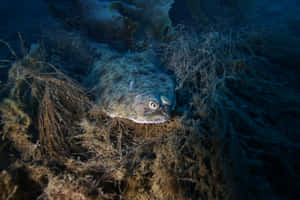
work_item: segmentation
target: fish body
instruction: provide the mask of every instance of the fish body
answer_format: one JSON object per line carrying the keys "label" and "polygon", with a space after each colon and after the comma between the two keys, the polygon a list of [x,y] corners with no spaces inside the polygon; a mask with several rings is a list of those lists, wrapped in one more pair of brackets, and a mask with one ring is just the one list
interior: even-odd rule
{"label": "fish body", "polygon": [[107,114],[112,117],[116,117],[129,119],[137,123],[161,123],[170,119],[171,111],[175,105],[174,81],[170,75],[163,71],[161,66],[157,66],[148,60],[144,54],[134,53],[121,54],[106,50],[101,52],[101,58],[94,62],[91,74],[89,78],[93,83],[96,93],[96,104]]}

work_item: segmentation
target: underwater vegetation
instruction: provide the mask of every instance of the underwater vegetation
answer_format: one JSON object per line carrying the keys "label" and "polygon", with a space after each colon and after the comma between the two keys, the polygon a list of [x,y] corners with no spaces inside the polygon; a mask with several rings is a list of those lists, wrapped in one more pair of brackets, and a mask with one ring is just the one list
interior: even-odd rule
{"label": "underwater vegetation", "polygon": [[[260,142],[263,137],[266,143],[260,148],[276,149],[277,143],[273,136],[265,135],[266,127],[260,120],[266,120],[262,115],[265,111],[245,100],[255,94],[258,103],[272,100],[268,97],[256,95],[267,87],[271,95],[282,96],[276,92],[278,86],[269,82],[256,74],[255,65],[259,66],[259,61],[251,57],[245,33],[241,32],[231,35],[227,32],[203,32],[199,35],[187,33],[181,26],[174,29],[174,39],[169,43],[162,46],[162,62],[166,68],[175,74],[177,82],[176,90],[178,94],[176,114],[170,121],[160,124],[137,124],[125,119],[111,118],[102,111],[98,104],[93,103],[92,92],[81,87],[78,82],[60,71],[50,63],[52,57],[47,56],[47,50],[42,46],[33,45],[29,54],[22,59],[14,62],[10,70],[7,86],[10,90],[8,96],[1,105],[2,148],[18,156],[12,159],[9,171],[2,171],[5,182],[0,182],[6,193],[2,193],[17,199],[24,191],[22,183],[30,181],[34,183],[34,194],[41,199],[191,199],[203,198],[208,199],[251,199],[255,197],[262,198],[268,195],[272,198],[274,194],[272,185],[264,185],[262,189],[253,184],[252,173],[262,173],[258,170],[263,161],[246,156],[250,152],[256,152],[254,148],[246,148],[242,145],[253,145],[248,140]],[[26,174],[24,181],[12,175],[16,172]],[[285,100],[296,106],[300,103],[291,98]],[[252,120],[251,115],[263,117]],[[266,176],[256,175],[261,180]],[[256,137],[247,135],[256,133]],[[263,154],[260,149],[256,153]],[[263,61],[260,65],[267,65]],[[250,170],[256,168],[258,172]],[[84,44],[80,42],[72,44]],[[240,94],[238,99],[236,93]]]}
{"label": "underwater vegetation", "polygon": [[[197,122],[190,121],[188,126],[177,117],[165,123],[153,125],[137,124],[127,120],[111,118],[102,112],[98,105],[91,102],[88,95],[71,79],[63,74],[50,64],[42,59],[44,50],[36,48],[35,52],[31,51],[30,55],[14,63],[10,71],[10,79],[8,84],[10,88],[9,98],[14,100],[5,100],[1,112],[3,126],[5,131],[5,141],[14,141],[14,137],[30,138],[28,143],[22,143],[29,150],[19,149],[18,143],[9,147],[24,154],[23,163],[14,167],[23,170],[40,186],[36,192],[41,199],[113,199],[118,198],[141,199],[149,198],[164,199],[176,199],[195,198],[202,195],[211,198],[217,196],[229,198],[231,194],[229,185],[230,181],[225,180],[225,173],[221,167],[222,156],[213,158],[209,154],[218,152],[219,140],[210,136],[207,130],[203,129],[203,133],[198,132],[201,128]],[[17,196],[22,190],[15,189],[10,195]],[[8,114],[11,112],[20,113],[18,119]],[[16,128],[12,129],[6,128],[13,122]],[[203,176],[203,180],[198,180],[197,176]],[[12,105],[22,105],[22,109]],[[29,122],[25,116],[30,116]],[[24,136],[19,135],[21,130]],[[32,134],[35,138],[30,137]]]}
{"label": "underwater vegetation", "polygon": [[[284,27],[246,26],[231,28],[230,24],[210,24],[212,18],[204,12],[209,7],[218,12],[217,7],[224,4],[234,10],[252,9],[252,1],[187,1],[190,15],[206,19],[191,30],[189,26],[171,24],[169,12],[176,1],[162,0],[87,1],[73,0],[63,1],[47,0],[51,12],[64,26],[55,24],[37,41],[28,43],[19,35],[21,53],[17,52],[8,42],[0,40],[1,48],[6,48],[7,59],[0,60],[1,66],[8,72],[0,83],[0,199],[80,200],[113,199],[143,200],[147,199],[164,200],[206,199],[210,200],[295,199],[299,194],[299,143],[300,95],[297,84],[298,76],[297,70],[299,38]],[[134,110],[147,112],[148,107],[154,106],[163,106],[171,104],[173,109],[164,123],[135,123],[130,117]],[[129,95],[143,94],[148,89],[158,97],[139,101],[147,105],[141,108]],[[132,43],[121,50],[110,46],[111,42],[122,41]],[[190,6],[194,3],[201,7]],[[153,122],[148,117],[146,122]]]}

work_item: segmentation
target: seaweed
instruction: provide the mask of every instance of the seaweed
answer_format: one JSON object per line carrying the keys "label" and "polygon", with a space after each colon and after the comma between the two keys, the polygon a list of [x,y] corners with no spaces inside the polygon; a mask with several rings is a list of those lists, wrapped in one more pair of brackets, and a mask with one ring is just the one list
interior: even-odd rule
{"label": "seaweed", "polygon": [[1,118],[2,129],[1,134],[1,140],[6,141],[8,140],[12,142],[14,147],[20,152],[22,153],[24,159],[27,160],[36,153],[38,146],[34,142],[29,132],[29,128],[32,122],[29,116],[25,113],[22,110],[17,104],[16,102],[11,99],[4,99],[0,108]]}
{"label": "seaweed", "polygon": [[12,84],[10,96],[17,101],[18,105],[25,105],[25,109],[28,110],[35,121],[33,126],[35,126],[39,136],[39,141],[44,149],[44,153],[51,155],[61,150],[61,152],[67,151],[68,145],[65,141],[63,135],[67,135],[67,132],[73,131],[69,129],[69,128],[75,119],[79,117],[88,106],[89,102],[84,94],[84,91],[66,76],[61,73],[52,65],[34,58],[30,56],[21,61],[15,62],[9,73],[10,80]]}
{"label": "seaweed", "polygon": [[[177,100],[176,115],[166,123],[158,124],[137,124],[129,120],[109,117],[101,111],[98,106],[92,102],[89,89],[82,88],[78,82],[64,74],[49,62],[45,60],[44,51],[40,45],[31,49],[30,53],[13,64],[9,74],[10,95],[0,104],[1,128],[1,136],[14,150],[15,158],[8,169],[1,174],[9,183],[0,182],[1,188],[6,196],[10,194],[15,195],[22,183],[11,181],[15,170],[25,171],[29,180],[38,184],[36,198],[43,199],[171,199],[248,199],[268,197],[274,198],[274,185],[268,182],[271,177],[270,173],[264,173],[263,166],[267,166],[280,155],[287,155],[279,151],[282,139],[281,133],[271,128],[278,119],[270,112],[278,103],[283,106],[279,113],[285,112],[299,113],[299,102],[288,91],[284,93],[285,98],[281,98],[285,85],[268,79],[259,69],[270,64],[267,60],[255,55],[249,44],[252,34],[243,30],[239,32],[225,31],[211,31],[188,34],[184,28],[177,27],[169,41],[161,46],[160,56],[169,73],[175,74],[177,81]],[[296,176],[294,165],[280,160],[279,164],[288,174]],[[292,140],[294,136],[288,135],[284,141]]]}
{"label": "seaweed", "polygon": [[[291,147],[282,151],[279,143],[287,144],[298,139],[290,139],[290,131],[295,134],[297,128],[287,128],[289,123],[280,123],[279,119],[288,117],[289,115],[298,116],[299,112],[298,106],[299,102],[297,98],[299,94],[288,87],[287,83],[280,81],[270,73],[277,69],[271,61],[260,54],[256,54],[257,43],[253,42],[261,39],[260,29],[241,29],[234,32],[230,30],[220,31],[203,30],[199,33],[187,33],[181,26],[174,29],[174,40],[163,47],[165,53],[162,57],[166,67],[177,76],[177,92],[180,96],[177,103],[179,114],[183,114],[183,120],[188,122],[192,119],[197,122],[195,127],[202,127],[222,143],[219,148],[223,149],[219,159],[223,160],[225,173],[231,178],[234,199],[267,199],[275,198],[280,187],[281,195],[290,198],[296,197],[297,185],[294,177],[297,164],[291,160],[291,149],[295,149]],[[294,183],[294,190],[278,184],[283,177],[265,170],[265,166],[272,166],[277,165],[273,171],[279,171],[283,168],[286,173],[283,178]],[[287,160],[281,159],[285,154]],[[261,44],[266,44],[264,40]],[[269,180],[278,180],[273,182]]]}
{"label": "seaweed", "polygon": [[[30,53],[23,58],[13,63],[9,73],[9,82],[7,86],[11,89],[9,96],[1,105],[1,116],[5,139],[14,144],[16,157],[10,168],[20,169],[24,168],[30,179],[42,187],[35,189],[39,192],[39,199],[167,199],[196,199],[200,196],[204,198],[216,198],[229,199],[231,195],[230,182],[226,180],[225,173],[221,167],[221,157],[216,156],[219,152],[221,141],[210,135],[208,130],[199,126],[199,120],[189,120],[183,121],[178,116],[166,123],[160,124],[137,124],[125,119],[111,118],[104,114],[88,97],[88,92],[72,79],[67,76],[50,63],[44,60],[47,56],[41,46],[32,46]],[[25,149],[20,143],[27,144]],[[7,173],[14,174],[13,170]],[[21,166],[17,163],[21,161]]]}

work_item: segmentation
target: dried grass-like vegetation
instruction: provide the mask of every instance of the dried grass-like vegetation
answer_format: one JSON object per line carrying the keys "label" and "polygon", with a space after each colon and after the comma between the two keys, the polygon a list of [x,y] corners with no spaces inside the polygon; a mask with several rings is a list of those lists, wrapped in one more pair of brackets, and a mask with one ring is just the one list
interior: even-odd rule
{"label": "dried grass-like vegetation", "polygon": [[[5,111],[5,106],[2,108],[5,118],[3,118],[4,128],[9,124],[7,119],[12,118],[16,121],[16,124],[20,123],[19,121],[26,122],[20,131],[15,131],[15,133],[8,133],[6,134],[12,137],[16,134],[20,135],[23,131],[31,137],[35,134],[24,130],[31,126],[31,121],[34,120],[31,131],[33,132],[37,131],[39,139],[38,143],[42,146],[40,150],[50,155],[55,154],[58,152],[68,152],[68,145],[65,141],[65,137],[72,132],[72,124],[74,120],[79,119],[81,115],[89,106],[89,102],[83,90],[74,82],[56,69],[55,67],[48,63],[41,61],[43,56],[41,51],[42,50],[34,46],[36,52],[30,54],[35,54],[35,58],[29,55],[22,60],[15,62],[11,68],[9,74],[10,81],[8,84],[10,87],[10,96],[12,100],[6,100],[4,105],[8,105]],[[31,119],[18,108],[21,107],[31,115]],[[17,121],[15,119],[19,114],[21,119]],[[5,129],[11,131],[10,127]]]}
{"label": "dried grass-like vegetation", "polygon": [[[43,50],[40,46],[24,58],[14,63],[10,70],[9,77],[9,85],[10,91],[9,98],[3,102],[1,107],[2,137],[11,142],[15,142],[14,153],[21,156],[22,165],[28,173],[31,180],[41,186],[36,192],[40,199],[198,199],[199,197],[207,199],[229,199],[231,195],[230,182],[226,178],[222,165],[222,157],[220,151],[220,141],[209,136],[207,130],[200,128],[198,123],[193,120],[184,123],[177,117],[164,124],[144,125],[121,119],[112,119],[102,113],[89,99],[85,91],[74,81],[61,72],[51,64],[44,61],[45,55]],[[28,149],[23,149],[19,143],[25,145]],[[18,168],[17,163],[10,164]]]}
{"label": "dried grass-like vegetation", "polygon": [[[14,62],[10,70],[8,86],[10,90],[9,97],[1,104],[2,139],[13,143],[13,153],[21,157],[11,164],[12,168],[24,169],[28,174],[28,179],[40,186],[35,189],[40,199],[196,199],[200,198],[210,199],[225,198],[229,199],[231,195],[230,182],[226,180],[225,173],[222,167],[222,157],[220,151],[220,141],[208,136],[207,130],[202,130],[194,120],[189,121],[189,127],[177,117],[164,124],[144,125],[121,119],[112,119],[102,113],[89,99],[85,90],[51,64],[44,61],[47,56],[42,47],[38,46],[32,48],[30,53],[21,60]],[[20,167],[18,160],[23,162]]]}
{"label": "dried grass-like vegetation", "polygon": [[244,70],[251,59],[251,53],[250,49],[247,45],[244,37],[244,33],[240,31],[234,32],[230,30],[222,32],[208,30],[204,30],[200,34],[187,32],[184,27],[180,26],[175,27],[173,37],[176,38],[162,48],[164,48],[163,60],[167,68],[175,73],[177,80],[177,90],[185,88],[190,88],[189,92],[195,95],[199,95],[198,100],[206,101],[208,98],[217,100],[219,88],[224,88],[227,80],[238,78],[238,73],[242,70]]}
{"label": "dried grass-like vegetation", "polygon": [[[267,52],[265,57],[257,48],[257,44],[267,44],[261,40],[263,32],[253,29],[244,29],[232,31],[204,31],[199,34],[186,34],[182,27],[178,27],[175,31],[175,39],[168,45],[164,47],[165,51],[164,58],[167,67],[176,74],[178,86],[177,88],[178,94],[183,96],[179,100],[178,105],[186,110],[190,109],[188,113],[192,119],[200,119],[197,126],[206,127],[209,132],[224,142],[223,150],[229,155],[228,164],[235,183],[233,188],[236,199],[269,199],[276,198],[276,190],[280,187],[281,177],[270,173],[262,167],[276,165],[287,172],[283,179],[287,181],[292,180],[296,184],[294,177],[297,164],[288,159],[283,161],[281,155],[292,156],[288,151],[280,151],[280,143],[288,144],[296,139],[289,139],[288,132],[298,132],[296,127],[286,130],[288,123],[278,123],[279,118],[284,118],[291,114],[299,117],[299,107],[298,94],[271,75],[274,66],[266,57],[273,52]],[[292,189],[288,188],[282,189],[286,192],[285,197],[294,198],[297,186]],[[283,54],[288,58],[291,54]]]}
{"label": "dried grass-like vegetation", "polygon": [[[255,71],[252,67],[252,54],[245,41],[243,33],[219,32],[204,32],[200,34],[188,35],[180,28],[175,31],[174,39],[162,47],[163,61],[166,67],[175,74],[177,79],[178,107],[176,111],[178,115],[168,122],[161,124],[136,124],[128,120],[107,117],[90,99],[85,89],[77,82],[67,76],[51,64],[51,60],[43,48],[38,47],[21,60],[15,62],[10,69],[8,86],[10,90],[9,96],[0,105],[1,128],[1,138],[10,148],[4,147],[16,156],[7,172],[3,171],[1,176],[7,177],[0,181],[0,190],[7,188],[6,199],[10,193],[14,200],[20,195],[13,188],[20,187],[26,180],[40,186],[35,188],[35,198],[48,200],[55,199],[85,199],[89,200],[100,199],[128,199],[137,200],[154,199],[161,200],[184,199],[253,199],[259,197],[258,187],[248,186],[257,179],[248,179],[252,174],[251,169],[262,166],[261,162],[250,158],[247,151],[253,151],[253,147],[245,148],[249,144],[248,140],[253,139],[259,143],[259,137],[249,135],[258,130],[260,134],[267,129],[254,120],[248,110],[241,109],[246,103],[253,111],[255,107],[245,100],[246,94],[252,95],[261,89],[257,88]],[[14,174],[16,169],[27,174],[22,182],[14,181],[10,174]],[[271,190],[269,185],[264,185],[265,194]],[[247,81],[241,79],[246,72],[248,76]],[[259,101],[267,101],[269,97],[263,96]],[[260,79],[261,83],[270,84],[267,80]],[[250,90],[250,93],[244,93],[241,88]],[[240,98],[235,95],[239,90]],[[269,146],[273,143],[263,143]],[[263,115],[257,112],[258,117]],[[260,176],[261,180],[266,177]]]}
{"label": "dried grass-like vegetation", "polygon": [[3,125],[1,135],[3,141],[10,141],[15,148],[22,154],[23,158],[27,160],[29,158],[35,154],[34,151],[37,150],[37,146],[31,140],[32,136],[27,134],[31,124],[31,120],[29,116],[25,113],[20,108],[16,103],[16,102],[11,99],[5,99],[2,103],[0,110],[1,114],[1,122]]}

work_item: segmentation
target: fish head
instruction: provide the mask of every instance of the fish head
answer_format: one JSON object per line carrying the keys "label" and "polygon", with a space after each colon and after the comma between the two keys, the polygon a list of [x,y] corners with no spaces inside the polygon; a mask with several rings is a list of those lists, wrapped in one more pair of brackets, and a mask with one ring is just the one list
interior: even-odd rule
{"label": "fish head", "polygon": [[161,123],[165,122],[171,118],[171,113],[175,106],[175,98],[173,94],[174,93],[167,94],[163,94],[154,91],[136,95],[135,98],[133,108],[136,114],[134,119],[131,119],[137,123]]}

